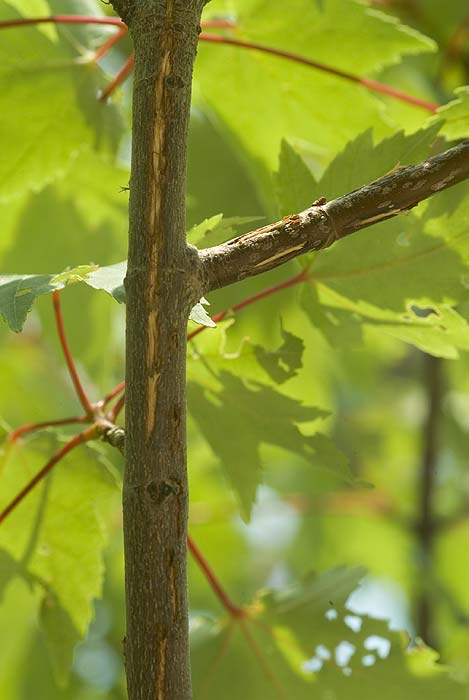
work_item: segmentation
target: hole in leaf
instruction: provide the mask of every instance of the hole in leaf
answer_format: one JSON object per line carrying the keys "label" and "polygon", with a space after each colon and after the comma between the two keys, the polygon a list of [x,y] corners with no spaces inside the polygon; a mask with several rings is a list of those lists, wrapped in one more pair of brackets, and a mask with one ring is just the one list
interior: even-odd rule
{"label": "hole in leaf", "polygon": [[372,654],[368,654],[364,656],[363,656],[361,661],[364,666],[369,666],[367,667],[374,665],[376,661],[376,657]]}
{"label": "hole in leaf", "polygon": [[356,650],[356,646],[347,641],[341,641],[337,646],[334,653],[336,662],[338,666],[346,667],[349,663]]}
{"label": "hole in leaf", "polygon": [[307,661],[302,665],[303,670],[307,672],[314,672],[312,673],[318,672],[322,669],[323,665],[323,661],[317,657],[313,657]]}
{"label": "hole in leaf", "polygon": [[365,640],[364,645],[365,649],[372,651],[376,651],[380,658],[385,659],[389,654],[391,648],[391,644],[390,640],[380,636],[376,635],[372,635]]}
{"label": "hole in leaf", "polygon": [[329,649],[324,645],[321,644],[316,647],[316,657],[323,660],[330,660],[331,656],[331,653]]}
{"label": "hole in leaf", "polygon": [[347,615],[343,618],[345,623],[352,631],[357,632],[359,632],[361,628],[362,624],[362,619],[359,617],[355,615]]}
{"label": "hole in leaf", "polygon": [[420,318],[426,318],[432,314],[439,315],[437,311],[433,308],[429,307],[420,307],[417,305],[411,305],[410,308],[414,315]]}

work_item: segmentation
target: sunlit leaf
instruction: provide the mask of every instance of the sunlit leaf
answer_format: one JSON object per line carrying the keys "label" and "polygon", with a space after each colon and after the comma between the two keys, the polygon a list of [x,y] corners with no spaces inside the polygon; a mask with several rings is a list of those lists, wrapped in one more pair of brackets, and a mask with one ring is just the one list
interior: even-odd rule
{"label": "sunlit leaf", "polygon": [[[258,174],[265,186],[266,170],[274,169],[281,140],[306,143],[313,154],[328,162],[332,154],[365,128],[373,127],[380,136],[390,132],[378,100],[364,88],[332,75],[284,60],[279,57],[229,46],[204,44],[200,45],[196,71],[196,88],[226,126],[231,136],[239,142],[252,163],[252,170]],[[257,0],[245,0],[236,4],[236,39],[246,40],[301,55],[318,63],[362,76],[398,61],[403,54],[435,50],[435,43],[417,32],[401,25],[394,19],[355,1],[328,0],[323,9],[308,0],[295,0],[288,5],[288,32],[275,4]],[[232,12],[232,4],[224,0],[218,0],[207,5],[207,17]]]}
{"label": "sunlit leaf", "polygon": [[13,331],[17,332],[21,330],[34,301],[39,295],[48,294],[63,288],[69,283],[83,281],[88,273],[94,270],[96,266],[81,266],[71,269],[57,275],[0,275],[0,313]]}
{"label": "sunlit leaf", "polygon": [[212,320],[206,311],[203,305],[207,305],[210,303],[203,297],[200,302],[193,307],[189,315],[189,319],[198,324],[203,326],[210,327],[216,327],[216,323]]}
{"label": "sunlit leaf", "polygon": [[[43,614],[59,675],[63,681],[66,675],[66,660],[70,658],[73,646],[85,633],[92,615],[94,598],[101,594],[103,577],[102,551],[107,539],[106,523],[116,491],[117,482],[99,454],[87,447],[80,447],[79,451],[70,453],[57,465],[56,470],[22,502],[3,524],[0,530],[0,544],[3,560],[9,563],[6,571],[11,573],[12,561],[16,563],[16,573],[32,586],[42,589],[45,594]],[[50,436],[35,438],[25,446],[18,446],[11,450],[2,477],[2,508],[45,463],[50,455],[60,444]],[[68,641],[64,647],[64,634]]]}
{"label": "sunlit leaf", "polygon": [[[85,48],[80,55],[72,43],[54,41],[33,26],[3,30],[0,48],[0,125],[2,158],[0,170],[1,200],[15,197],[25,190],[37,191],[52,181],[64,175],[80,152],[89,148],[109,152],[115,151],[121,134],[122,125],[117,108],[111,104],[103,104],[97,101],[98,90],[105,84],[104,74],[97,65],[84,60]],[[2,19],[18,18],[4,2],[1,15]]]}
{"label": "sunlit leaf", "polygon": [[469,135],[469,85],[455,89],[456,98],[438,109],[435,120],[444,119],[444,123],[441,133],[449,140],[453,140],[461,138],[467,138]]}

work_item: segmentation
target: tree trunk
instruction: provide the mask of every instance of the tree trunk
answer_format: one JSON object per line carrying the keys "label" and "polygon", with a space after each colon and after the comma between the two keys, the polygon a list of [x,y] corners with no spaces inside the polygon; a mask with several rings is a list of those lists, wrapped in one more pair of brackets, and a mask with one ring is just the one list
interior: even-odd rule
{"label": "tree trunk", "polygon": [[127,1],[113,3],[129,26],[135,49],[132,163],[130,189],[130,222],[128,270],[125,284],[127,299],[126,365],[126,463],[123,493],[127,630],[125,645],[125,658],[129,700],[189,700],[191,693],[189,654],[186,554],[188,492],[186,463],[185,374],[187,317],[195,296],[197,256],[185,242],[185,207],[186,151],[193,63],[195,59],[202,0],[140,0],[136,3]]}
{"label": "tree trunk", "polygon": [[185,393],[186,329],[189,310],[202,293],[263,272],[306,252],[322,248],[373,223],[400,214],[435,193],[469,177],[469,140],[419,165],[405,168],[330,202],[316,201],[309,209],[198,254],[185,240],[186,151],[193,63],[195,58],[201,12],[206,0],[113,0],[114,6],[128,26],[135,46],[132,165],[130,188],[130,223],[128,273],[125,282],[127,300],[126,391],[126,464],[123,495],[126,574],[126,600],[127,632],[125,650],[129,700],[191,700],[189,655],[186,556],[188,489],[186,464]]}

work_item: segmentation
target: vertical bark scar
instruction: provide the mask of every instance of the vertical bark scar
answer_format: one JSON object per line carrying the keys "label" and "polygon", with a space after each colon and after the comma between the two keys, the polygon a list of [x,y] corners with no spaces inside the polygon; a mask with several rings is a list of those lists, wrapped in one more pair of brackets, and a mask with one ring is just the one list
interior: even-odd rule
{"label": "vertical bark scar", "polygon": [[[159,176],[164,173],[166,166],[166,158],[164,154],[166,122],[165,118],[156,118],[152,144],[154,183],[151,212],[151,219],[155,235],[159,235],[159,218],[161,207],[161,190],[159,181]],[[164,94],[165,84],[171,69],[170,52],[168,48],[164,53],[161,62],[161,66],[155,86],[155,97],[154,104],[155,114],[159,116],[165,114],[164,103],[165,96]]]}
{"label": "vertical bark scar", "polygon": [[157,660],[158,664],[158,668],[156,676],[157,678],[157,687],[156,700],[164,700],[168,697],[165,692],[165,678],[166,672],[167,650],[168,642],[167,637],[163,637],[159,643],[158,648],[158,656]]}
{"label": "vertical bark scar", "polygon": [[147,440],[151,435],[154,428],[156,415],[157,395],[157,387],[160,376],[160,373],[153,373],[149,375],[147,385],[147,408],[146,433]]}
{"label": "vertical bark scar", "polygon": [[178,602],[176,580],[176,573],[175,569],[174,560],[172,560],[169,569],[170,569],[169,574],[169,585],[171,605],[173,611],[173,615],[176,615],[178,611]]}
{"label": "vertical bark scar", "polygon": [[[148,293],[151,304],[155,304],[157,297],[158,275],[158,260],[159,240],[164,233],[160,221],[161,205],[163,193],[161,185],[165,175],[166,166],[165,147],[165,140],[166,118],[156,118],[152,146],[153,185],[151,194],[150,209],[151,244]],[[148,411],[146,425],[146,433],[148,439],[154,429],[157,400],[157,387],[159,376],[155,367],[158,348],[158,311],[154,308],[149,315],[146,358],[148,372],[147,397]],[[154,107],[155,115],[165,115],[164,105],[165,99],[164,89],[166,80],[171,70],[170,50],[166,49],[163,54],[161,66],[155,86],[154,101]]]}
{"label": "vertical bark scar", "polygon": [[157,329],[158,312],[155,308],[150,311],[148,321],[148,333],[146,353],[146,364],[148,373],[152,373],[154,370],[154,365],[156,357]]}
{"label": "vertical bark scar", "polygon": [[[147,403],[148,409],[146,427],[146,432],[147,438],[151,435],[154,426],[155,420],[157,397],[157,387],[159,374],[156,370],[157,340],[158,340],[158,314],[157,309],[153,308],[150,313],[148,320],[148,328],[146,350],[146,366],[148,379],[147,384]],[[154,272],[156,277],[156,270]]]}

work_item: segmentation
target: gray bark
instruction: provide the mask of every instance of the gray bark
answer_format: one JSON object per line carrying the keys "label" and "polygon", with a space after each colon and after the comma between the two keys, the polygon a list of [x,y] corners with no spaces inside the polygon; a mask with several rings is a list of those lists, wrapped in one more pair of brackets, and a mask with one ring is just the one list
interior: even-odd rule
{"label": "gray bark", "polygon": [[125,658],[129,700],[190,700],[191,694],[188,636],[186,553],[188,496],[186,460],[185,381],[186,332],[188,313],[197,293],[193,288],[197,263],[196,252],[185,243],[186,150],[193,64],[195,60],[202,0],[140,0],[136,2],[116,2],[115,6],[128,24],[135,48],[135,61],[128,273],[125,282],[127,302],[126,359],[126,460],[123,495],[126,596],[126,623]]}
{"label": "gray bark", "polygon": [[286,216],[282,220],[240,236],[225,243],[200,251],[204,277],[204,292],[214,290],[274,268],[300,255],[329,247],[336,241],[371,225],[396,216],[414,207],[421,201],[468,178],[469,174],[469,140],[465,140],[458,145],[418,165],[402,168],[356,190],[324,204],[317,203],[302,212]]}

